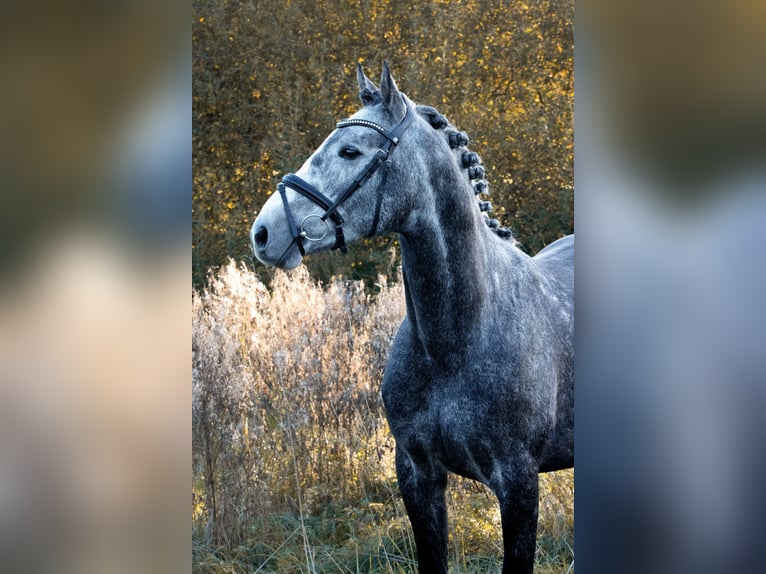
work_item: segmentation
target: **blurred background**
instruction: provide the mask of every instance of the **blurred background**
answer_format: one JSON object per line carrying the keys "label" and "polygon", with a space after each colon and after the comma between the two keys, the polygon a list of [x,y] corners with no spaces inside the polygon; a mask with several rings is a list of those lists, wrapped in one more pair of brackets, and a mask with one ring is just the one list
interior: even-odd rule
{"label": "blurred background", "polygon": [[191,65],[187,20],[180,15],[178,3],[138,2],[11,2],[4,5],[0,28],[2,87],[0,94],[0,390],[0,569],[4,572],[169,572],[189,564],[188,501],[189,427],[189,236]]}
{"label": "blurred background", "polygon": [[766,51],[766,7],[756,1],[585,2],[577,3],[576,30],[575,199],[577,228],[576,283],[577,310],[576,425],[577,474],[576,489],[578,566],[588,572],[766,572],[761,540],[763,536],[764,419],[762,415],[766,393],[766,338],[764,334],[766,279],[766,73],[762,64]]}

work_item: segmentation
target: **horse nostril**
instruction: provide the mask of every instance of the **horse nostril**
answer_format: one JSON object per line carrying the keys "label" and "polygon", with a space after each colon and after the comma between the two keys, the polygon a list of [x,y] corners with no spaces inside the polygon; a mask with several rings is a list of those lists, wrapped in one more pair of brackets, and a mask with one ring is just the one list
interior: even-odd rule
{"label": "horse nostril", "polygon": [[257,247],[262,248],[266,246],[268,239],[268,231],[264,226],[260,226],[257,230],[255,234],[255,242]]}

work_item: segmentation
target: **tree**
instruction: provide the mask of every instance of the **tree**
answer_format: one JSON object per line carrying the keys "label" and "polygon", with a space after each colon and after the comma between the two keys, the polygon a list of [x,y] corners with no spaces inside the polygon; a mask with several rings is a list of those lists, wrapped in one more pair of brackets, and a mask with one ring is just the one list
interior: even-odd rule
{"label": "tree", "polygon": [[[249,260],[248,232],[257,209],[265,202],[284,173],[294,171],[331,131],[336,121],[358,109],[354,68],[358,60],[375,70],[385,58],[390,63],[401,88],[415,101],[434,106],[471,137],[471,147],[483,157],[497,218],[512,229],[524,248],[531,252],[573,230],[573,8],[572,0],[515,1],[511,5],[483,0],[456,2],[435,1],[418,6],[399,0],[287,2],[261,0],[242,3],[219,0],[197,0],[193,5],[193,280],[197,287],[204,283],[208,267],[220,265],[229,257]],[[324,280],[336,274],[368,279],[393,270],[387,237],[352,244],[347,257],[330,254],[313,255],[305,261],[314,275]]]}

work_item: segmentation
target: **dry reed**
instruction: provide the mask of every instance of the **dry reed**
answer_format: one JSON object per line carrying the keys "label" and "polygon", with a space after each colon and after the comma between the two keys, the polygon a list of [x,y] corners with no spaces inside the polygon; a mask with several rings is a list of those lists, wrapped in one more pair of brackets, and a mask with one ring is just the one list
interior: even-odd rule
{"label": "dry reed", "polygon": [[[192,295],[193,540],[194,572],[412,572],[414,549],[407,519],[397,492],[393,461],[393,441],[388,430],[379,391],[387,351],[404,313],[403,285],[379,279],[379,291],[373,298],[361,283],[336,279],[324,287],[314,282],[303,267],[288,273],[276,272],[269,290],[253,273],[231,262],[210,278],[208,290]],[[497,505],[488,489],[455,477],[450,486],[451,532],[451,557],[461,572],[481,571],[498,564],[502,549]],[[542,476],[538,560],[539,572],[572,571],[572,472]]]}

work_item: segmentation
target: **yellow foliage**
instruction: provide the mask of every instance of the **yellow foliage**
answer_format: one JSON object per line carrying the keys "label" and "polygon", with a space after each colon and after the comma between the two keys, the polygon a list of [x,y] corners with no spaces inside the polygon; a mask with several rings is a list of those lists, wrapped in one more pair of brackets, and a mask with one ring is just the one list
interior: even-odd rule
{"label": "yellow foliage", "polygon": [[[538,2],[490,3],[475,0],[430,2],[414,10],[411,3],[395,0],[350,3],[343,1],[230,3],[217,0],[194,1],[193,70],[194,284],[203,285],[209,266],[222,264],[229,256],[248,261],[248,222],[270,194],[283,174],[296,170],[332,129],[336,121],[357,109],[354,63],[363,63],[373,78],[384,60],[389,62],[400,87],[417,102],[435,106],[472,139],[472,147],[492,169],[487,175],[495,208],[505,207],[509,225],[527,251],[536,251],[545,244],[573,230],[573,10],[573,0],[542,0]],[[314,274],[324,280],[339,273],[372,280],[387,268],[389,257],[378,252],[379,243],[368,242],[359,246],[355,258],[313,257],[306,261]],[[222,227],[223,215],[232,212],[232,218]],[[349,267],[361,257],[365,264]]]}

